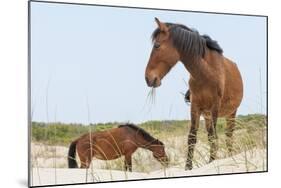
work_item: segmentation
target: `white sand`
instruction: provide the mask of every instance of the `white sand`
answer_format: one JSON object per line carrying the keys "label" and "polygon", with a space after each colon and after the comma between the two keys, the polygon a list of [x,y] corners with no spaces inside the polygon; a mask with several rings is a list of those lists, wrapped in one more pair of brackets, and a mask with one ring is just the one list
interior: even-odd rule
{"label": "white sand", "polygon": [[127,172],[115,170],[110,170],[100,169],[96,168],[87,170],[83,169],[53,168],[42,168],[40,167],[32,168],[32,185],[68,184],[75,183],[79,183],[107,181],[129,180],[136,179],[159,178],[164,177],[187,176],[202,175],[213,174],[234,173],[245,172],[262,171],[266,170],[266,151],[261,149],[252,150],[238,154],[232,157],[216,160],[209,164],[205,164],[201,166],[190,171],[185,171],[182,165],[172,166],[169,168],[152,171],[148,173],[136,172]]}

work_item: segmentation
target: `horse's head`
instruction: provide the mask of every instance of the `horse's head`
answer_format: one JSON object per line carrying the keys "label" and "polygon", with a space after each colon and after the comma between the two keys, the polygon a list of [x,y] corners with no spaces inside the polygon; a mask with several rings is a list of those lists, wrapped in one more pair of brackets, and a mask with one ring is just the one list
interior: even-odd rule
{"label": "horse's head", "polygon": [[158,140],[156,140],[151,144],[150,149],[153,153],[153,157],[159,161],[160,163],[166,167],[167,167],[169,163],[169,159],[167,155],[166,156],[165,148],[164,144],[160,141]]}
{"label": "horse's head", "polygon": [[147,65],[145,74],[145,78],[148,86],[151,87],[157,87],[161,85],[161,80],[177,62],[180,58],[180,56],[178,52],[170,39],[169,27],[164,23],[160,22],[157,18],[155,18],[156,24],[157,22],[158,27],[154,32],[152,36],[153,42],[153,48],[151,52],[150,58]]}

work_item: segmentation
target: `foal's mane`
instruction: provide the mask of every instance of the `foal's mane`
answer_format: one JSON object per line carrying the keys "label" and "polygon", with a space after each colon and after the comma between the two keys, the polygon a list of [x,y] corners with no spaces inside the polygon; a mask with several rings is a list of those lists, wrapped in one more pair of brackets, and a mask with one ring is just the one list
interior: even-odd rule
{"label": "foal's mane", "polygon": [[[217,51],[218,53],[222,54],[223,50],[215,40],[211,39],[211,37],[207,35],[200,35],[198,31],[194,29],[191,29],[184,25],[180,24],[169,23],[165,23],[169,29],[169,31],[170,37],[173,43],[174,47],[182,53],[186,53],[186,54],[189,58],[193,59],[204,56],[206,48],[207,47],[211,50]],[[161,32],[160,28],[156,28],[152,34],[151,38],[154,43],[157,37]]]}
{"label": "foal's mane", "polygon": [[141,128],[133,124],[132,124],[126,123],[128,124],[123,124],[118,126],[119,128],[124,127],[125,127],[129,128],[142,135],[144,139],[151,143],[153,143],[163,145],[163,143],[157,139],[156,139],[149,134],[148,132]]}

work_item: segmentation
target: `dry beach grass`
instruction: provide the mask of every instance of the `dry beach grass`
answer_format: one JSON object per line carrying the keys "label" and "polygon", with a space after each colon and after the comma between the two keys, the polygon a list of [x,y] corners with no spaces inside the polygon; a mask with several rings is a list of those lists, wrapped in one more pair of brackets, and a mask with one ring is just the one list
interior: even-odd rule
{"label": "dry beach grass", "polygon": [[67,169],[67,155],[68,149],[67,145],[57,145],[34,141],[31,148],[32,166],[32,185],[44,185],[57,183],[61,184],[106,181],[111,181],[133,179],[156,178],[163,177],[186,176],[212,174],[235,173],[242,172],[267,171],[267,145],[265,118],[260,119],[252,118],[252,120],[247,122],[237,119],[237,129],[234,134],[234,151],[232,156],[229,156],[227,150],[225,142],[225,136],[223,130],[218,131],[218,142],[219,146],[218,155],[218,159],[208,164],[209,154],[209,148],[207,134],[203,125],[198,132],[198,141],[196,147],[194,159],[194,168],[190,171],[184,171],[187,145],[187,133],[189,125],[187,120],[186,125],[176,129],[173,128],[173,122],[162,122],[161,130],[156,126],[146,126],[145,129],[155,137],[161,140],[165,145],[166,151],[170,159],[170,163],[169,168],[163,168],[159,162],[154,158],[149,150],[139,149],[133,154],[133,173],[123,171],[124,158],[108,161],[103,161],[94,159],[90,169]]}

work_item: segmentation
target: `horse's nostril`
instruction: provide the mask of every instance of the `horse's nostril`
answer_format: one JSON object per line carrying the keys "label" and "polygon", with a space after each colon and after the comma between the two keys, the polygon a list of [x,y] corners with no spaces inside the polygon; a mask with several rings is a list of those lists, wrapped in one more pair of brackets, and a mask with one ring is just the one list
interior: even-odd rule
{"label": "horse's nostril", "polygon": [[151,85],[155,86],[157,81],[157,80],[156,76],[153,81],[153,84]]}
{"label": "horse's nostril", "polygon": [[145,76],[145,78],[147,85],[151,85],[149,83],[149,80],[147,76]]}
{"label": "horse's nostril", "polygon": [[148,75],[147,77],[146,75],[145,78],[146,82],[149,87],[155,87],[157,84],[157,77],[154,77],[154,79],[149,79]]}

